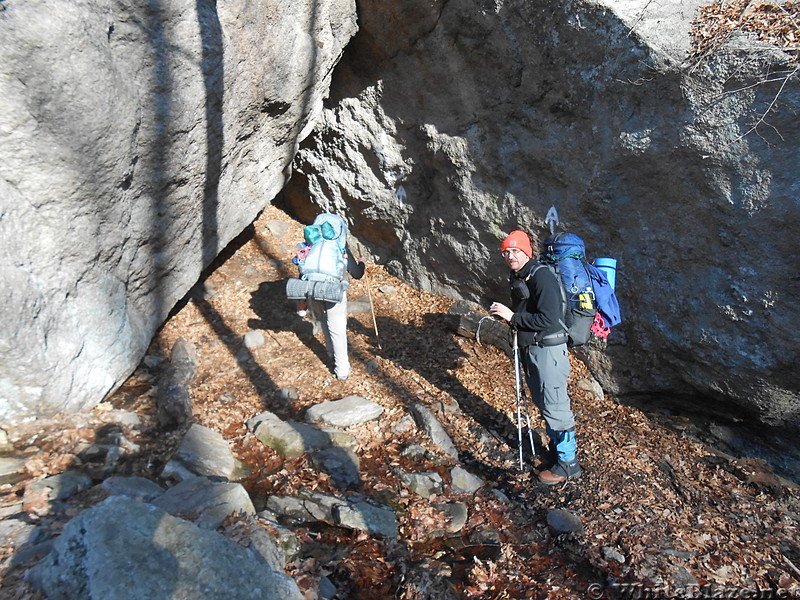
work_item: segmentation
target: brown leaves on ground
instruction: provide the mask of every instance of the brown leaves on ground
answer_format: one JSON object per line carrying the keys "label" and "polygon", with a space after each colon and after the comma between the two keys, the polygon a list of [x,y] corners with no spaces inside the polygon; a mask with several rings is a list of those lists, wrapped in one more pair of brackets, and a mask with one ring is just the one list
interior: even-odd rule
{"label": "brown leaves on ground", "polygon": [[[395,508],[401,539],[385,540],[326,526],[308,526],[296,531],[303,546],[302,559],[288,566],[307,598],[315,598],[321,574],[337,585],[340,598],[415,600],[425,598],[582,598],[590,584],[598,584],[605,598],[620,595],[612,584],[639,585],[671,593],[688,583],[755,589],[800,589],[798,534],[800,503],[796,490],[786,488],[780,498],[754,474],[751,463],[731,460],[682,435],[679,428],[608,397],[598,399],[574,385],[589,374],[581,362],[573,361],[570,391],[574,404],[583,477],[553,489],[539,486],[531,472],[518,474],[514,378],[509,359],[496,349],[452,334],[445,315],[453,300],[414,290],[371,263],[364,279],[352,281],[349,300],[367,302],[371,291],[380,339],[375,336],[371,312],[350,315],[348,331],[353,372],[346,383],[333,377],[322,338],[285,298],[283,282],[297,271],[290,261],[302,227],[272,206],[255,223],[254,233],[229,250],[205,282],[211,297],[187,301],[162,328],[141,368],[111,400],[94,410],[91,419],[113,407],[137,412],[144,424],[136,431],[125,432],[143,451],[120,464],[118,473],[156,477],[181,440],[179,432],[161,432],[155,416],[153,387],[175,341],[182,337],[196,346],[199,365],[191,389],[196,421],[221,432],[253,472],[244,483],[258,507],[270,494],[289,495],[304,489],[340,495],[332,479],[313,468],[305,457],[284,459],[248,434],[243,421],[265,410],[298,421],[310,405],[357,393],[385,407],[380,420],[347,429],[358,439],[363,494]],[[405,417],[415,401],[429,406],[458,446],[462,465],[488,483],[473,496],[456,496],[448,486],[451,462]],[[30,446],[37,477],[52,473],[73,453],[58,440],[90,440],[92,428],[81,422],[77,427],[31,433],[23,442]],[[398,470],[439,473],[446,483],[443,494],[425,499],[404,488],[397,476]],[[459,500],[468,506],[467,524],[456,537],[436,535],[448,522],[433,506]],[[546,514],[550,508],[567,508],[581,519],[586,533],[556,535],[547,527]],[[242,544],[248,527],[259,526],[259,519],[238,525],[233,518],[222,531]],[[253,329],[264,333],[264,345],[247,349],[242,340]],[[423,446],[429,454],[415,459],[401,454],[411,443]],[[26,483],[4,490],[4,503],[19,497]],[[289,224],[283,237],[273,237],[269,227],[277,221]],[[535,413],[534,427],[544,427]]]}
{"label": "brown leaves on ground", "polygon": [[796,62],[800,56],[800,2],[754,2],[750,0],[735,0],[730,2],[716,2],[699,8],[697,17],[693,22],[691,33],[693,37],[692,52],[694,56],[701,56],[720,46],[736,31],[753,34],[756,39],[776,46],[789,53]]}

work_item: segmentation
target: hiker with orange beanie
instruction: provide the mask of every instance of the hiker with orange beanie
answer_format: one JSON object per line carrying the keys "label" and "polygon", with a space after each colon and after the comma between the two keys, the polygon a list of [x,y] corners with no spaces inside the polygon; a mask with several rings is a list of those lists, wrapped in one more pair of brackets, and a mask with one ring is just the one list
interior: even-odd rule
{"label": "hiker with orange beanie", "polygon": [[551,270],[534,258],[533,247],[527,233],[517,230],[506,236],[501,245],[501,253],[510,270],[511,307],[495,302],[490,307],[491,314],[504,320],[514,329],[521,352],[524,374],[534,402],[544,418],[553,453],[544,459],[540,466],[545,469],[539,473],[539,480],[545,485],[554,485],[580,475],[581,469],[577,460],[577,449],[575,437],[575,422],[567,389],[567,384],[570,368],[561,284]]}

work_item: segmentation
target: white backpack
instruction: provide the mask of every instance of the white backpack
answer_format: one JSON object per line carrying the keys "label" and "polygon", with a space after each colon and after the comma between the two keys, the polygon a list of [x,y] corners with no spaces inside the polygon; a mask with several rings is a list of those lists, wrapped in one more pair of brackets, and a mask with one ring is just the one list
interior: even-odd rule
{"label": "white backpack", "polygon": [[310,248],[307,254],[299,263],[301,278],[310,281],[341,281],[345,279],[347,267],[347,256],[345,250],[348,232],[346,224],[342,217],[328,213],[324,213],[317,216],[313,224],[304,228],[304,237]]}

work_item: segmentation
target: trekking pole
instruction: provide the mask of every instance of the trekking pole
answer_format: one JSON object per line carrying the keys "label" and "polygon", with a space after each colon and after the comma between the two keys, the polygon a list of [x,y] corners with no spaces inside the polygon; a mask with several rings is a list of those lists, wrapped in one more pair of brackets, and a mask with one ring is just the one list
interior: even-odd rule
{"label": "trekking pole", "polygon": [[535,458],[536,456],[536,452],[533,433],[533,429],[531,424],[530,411],[530,403],[527,395],[523,393],[525,408],[526,418],[531,449],[532,457]]}
{"label": "trekking pole", "polygon": [[519,355],[517,333],[516,329],[514,329],[513,340],[513,353],[515,377],[515,390],[517,410],[518,445],[519,449],[519,456],[520,472],[523,472],[523,453],[522,430],[521,403],[519,364]]}
{"label": "trekking pole", "polygon": [[382,350],[380,342],[379,337],[376,319],[371,291],[371,287],[367,278],[367,272],[365,267],[364,276],[365,274],[365,283],[367,287],[369,301],[373,322],[377,345],[379,350]]}

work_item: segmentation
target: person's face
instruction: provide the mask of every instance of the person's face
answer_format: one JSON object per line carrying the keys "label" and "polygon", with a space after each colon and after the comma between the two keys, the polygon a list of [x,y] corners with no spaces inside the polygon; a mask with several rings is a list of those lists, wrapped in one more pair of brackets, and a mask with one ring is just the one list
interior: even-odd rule
{"label": "person's face", "polygon": [[508,248],[501,253],[506,263],[511,270],[517,271],[523,267],[528,262],[529,258],[524,252],[516,248]]}

